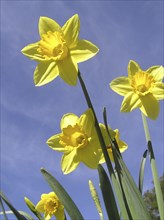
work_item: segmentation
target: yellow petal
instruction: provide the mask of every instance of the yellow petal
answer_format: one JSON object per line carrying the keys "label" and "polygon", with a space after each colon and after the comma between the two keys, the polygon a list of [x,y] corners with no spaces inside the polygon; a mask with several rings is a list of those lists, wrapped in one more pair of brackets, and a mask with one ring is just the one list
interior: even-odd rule
{"label": "yellow petal", "polygon": [[82,162],[87,166],[92,169],[96,169],[98,165],[101,155],[101,153],[98,149],[98,148],[100,145],[98,138],[92,138],[89,144],[83,148],[79,149],[78,152],[78,160]]}
{"label": "yellow petal", "polygon": [[70,49],[74,44],[75,46],[78,37],[80,26],[79,16],[76,14],[73,16],[68,20],[67,21],[62,28],[62,30],[64,34],[66,42]]}
{"label": "yellow petal", "polygon": [[129,82],[129,78],[127,77],[119,77],[113,80],[112,81],[110,84],[111,89],[120,95],[124,96],[128,93],[132,91],[132,88]]}
{"label": "yellow petal", "polygon": [[161,100],[164,99],[164,83],[155,83],[155,84],[152,90],[152,93],[157,100]]}
{"label": "yellow petal", "polygon": [[140,66],[135,62],[136,61],[130,60],[128,66],[128,75],[129,77],[133,76],[136,72],[141,71],[141,70]]}
{"label": "yellow petal", "polygon": [[36,210],[43,213],[44,212],[44,208],[45,202],[46,201],[40,200],[37,204],[35,208],[36,208]]}
{"label": "yellow petal", "polygon": [[46,143],[48,144],[48,146],[54,150],[58,150],[56,151],[67,153],[68,151],[68,149],[62,146],[59,141],[60,141],[59,135],[61,134],[57,134],[55,135],[54,135],[48,139]]}
{"label": "yellow petal", "polygon": [[78,121],[78,123],[83,129],[88,136],[91,136],[91,134],[95,124],[94,116],[92,111],[93,110],[89,109],[83,113],[80,117]]}
{"label": "yellow petal", "polygon": [[37,50],[38,48],[38,42],[34,43],[28,45],[24,47],[21,51],[24,55],[33,60],[38,61],[38,62],[45,61],[45,58],[39,54]]}
{"label": "yellow petal", "polygon": [[158,82],[162,82],[162,81],[164,77],[164,70],[163,66],[154,66],[154,69],[153,67],[149,68],[146,72],[148,72],[153,76],[155,81]]}
{"label": "yellow petal", "polygon": [[55,213],[56,220],[65,220],[64,210],[64,206],[62,209],[58,209]]}
{"label": "yellow petal", "polygon": [[78,118],[79,120],[78,116],[72,113],[70,113],[63,115],[63,116],[60,123],[61,131],[64,127],[65,128],[69,125],[73,126],[78,123]]}
{"label": "yellow petal", "polygon": [[59,74],[58,74],[59,72],[56,62],[52,62],[50,63],[39,63],[34,72],[34,82],[36,86],[41,86],[46,84],[50,82],[56,78]]}
{"label": "yellow petal", "polygon": [[128,146],[124,141],[120,140],[120,136],[119,131],[118,129],[113,130],[117,133],[116,134],[115,138],[117,142],[119,149],[121,153],[125,151],[128,147]]}
{"label": "yellow petal", "polygon": [[[106,128],[104,124],[99,123],[100,128],[105,142],[106,146],[109,146],[110,145],[110,141],[109,136],[107,132]],[[111,139],[114,140],[115,136],[116,136],[116,132],[111,129],[109,125],[108,124],[108,128]]]}
{"label": "yellow petal", "polygon": [[76,46],[71,49],[70,51],[71,57],[72,55],[75,59],[77,63],[79,63],[87,60],[96,55],[99,50],[95,45],[90,42],[86,40],[79,40]]}
{"label": "yellow petal", "polygon": [[140,108],[141,110],[145,115],[153,120],[155,120],[158,116],[160,108],[159,107],[159,103],[155,97],[151,94],[150,93],[145,96],[140,97],[142,103],[142,107]]}
{"label": "yellow petal", "polygon": [[124,112],[129,112],[136,108],[141,106],[141,102],[138,95],[132,92],[128,93],[124,98],[121,106],[121,110],[119,111]]}
{"label": "yellow petal", "polygon": [[76,149],[72,151],[68,154],[64,154],[62,158],[61,163],[62,170],[64,174],[67,174],[71,172],[76,169],[80,162],[79,161],[77,156]]}
{"label": "yellow petal", "polygon": [[50,18],[46,17],[40,17],[39,22],[39,26],[38,24],[39,28],[39,33],[41,37],[42,35],[47,33],[49,31],[55,32],[56,31],[60,32],[61,31],[61,27],[60,26],[57,22]]}
{"label": "yellow petal", "polygon": [[77,84],[77,79],[78,69],[77,62],[76,64],[70,56],[69,56],[63,60],[59,62],[58,61],[59,74],[62,79],[68,84],[74,86]]}

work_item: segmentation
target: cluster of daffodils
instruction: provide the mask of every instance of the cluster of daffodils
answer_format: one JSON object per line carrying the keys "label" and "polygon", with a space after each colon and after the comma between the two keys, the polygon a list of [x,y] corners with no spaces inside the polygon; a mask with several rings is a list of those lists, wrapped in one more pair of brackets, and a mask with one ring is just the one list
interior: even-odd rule
{"label": "cluster of daffodils", "polygon": [[[78,74],[78,63],[85,61],[96,55],[99,50],[94,44],[86,40],[79,39],[80,22],[77,13],[67,21],[62,27],[55,21],[47,17],[41,17],[39,21],[39,27],[40,41],[30,44],[22,49],[22,53],[29,58],[38,62],[38,64],[34,72],[34,82],[36,86],[41,86],[52,81],[59,75],[68,85],[74,86],[77,84]],[[50,137],[47,141],[49,147],[56,151],[62,152],[63,154],[61,161],[61,168],[64,174],[67,174],[75,170],[81,162],[91,169],[96,169],[98,165],[105,162],[104,156],[98,136],[95,127],[95,117],[91,108],[89,108],[79,117],[73,113],[68,113],[63,116],[60,124],[61,132]],[[145,71],[134,61],[130,61],[128,65],[128,77],[123,76],[115,79],[110,83],[110,88],[120,95],[124,97],[121,107],[121,112],[129,112],[137,108],[141,110],[144,115],[152,119],[157,119],[159,112],[159,100],[164,99],[164,85],[162,82],[164,75],[164,70],[162,66],[153,66]],[[40,201],[36,206],[36,210],[44,214],[44,219],[49,220],[53,215],[58,219],[65,219],[64,208],[55,193],[51,192],[51,193],[42,195]],[[120,140],[119,129],[112,130],[108,125],[108,133],[104,124],[99,123],[99,125],[109,157],[112,162],[114,161],[111,144],[111,141],[116,141],[119,149],[121,153],[126,150],[128,146],[124,141]],[[111,140],[109,137],[110,133]]]}

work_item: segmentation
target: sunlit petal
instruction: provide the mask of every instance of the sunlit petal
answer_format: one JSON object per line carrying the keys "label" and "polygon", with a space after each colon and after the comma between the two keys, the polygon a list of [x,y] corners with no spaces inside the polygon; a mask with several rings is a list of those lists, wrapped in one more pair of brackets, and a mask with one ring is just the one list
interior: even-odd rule
{"label": "sunlit petal", "polygon": [[141,70],[140,66],[138,66],[140,65],[135,62],[136,61],[130,60],[128,66],[128,76],[130,77],[134,75],[136,75],[134,74]]}
{"label": "sunlit petal", "polygon": [[39,26],[38,24],[39,28],[39,33],[41,37],[42,35],[47,33],[49,31],[55,32],[55,31],[59,32],[61,31],[61,27],[60,26],[57,22],[52,19],[48,17],[40,17],[39,22]]}
{"label": "sunlit petal", "polygon": [[119,111],[124,112],[129,112],[136,108],[141,106],[141,102],[138,95],[132,92],[128,93],[124,98],[121,106],[121,110]]}
{"label": "sunlit petal", "polygon": [[164,99],[164,83],[155,83],[155,85],[152,90],[152,93],[157,100],[161,100]]}
{"label": "sunlit petal", "polygon": [[140,108],[143,113],[148,117],[154,120],[158,117],[159,112],[160,108],[159,107],[159,103],[155,97],[151,94],[150,93],[145,96],[143,96],[139,99],[141,99],[142,104],[141,108]]}
{"label": "sunlit petal", "polygon": [[61,163],[62,170],[64,174],[67,174],[71,172],[76,169],[79,164],[79,161],[76,150],[74,150],[68,154],[64,154],[62,158]]}
{"label": "sunlit petal", "polygon": [[57,66],[56,62],[52,62],[48,63],[46,62],[44,63],[39,63],[34,72],[34,82],[36,86],[41,86],[46,84],[50,82],[56,78],[59,74],[58,66]]}
{"label": "sunlit petal", "polygon": [[80,22],[79,17],[77,14],[73,16],[68,20],[67,21],[62,28],[63,33],[64,33],[67,44],[68,46],[69,44],[69,48],[70,48],[75,45],[78,38],[79,31],[80,27]]}
{"label": "sunlit petal", "polygon": [[70,85],[74,86],[78,83],[77,82],[78,66],[77,65],[73,60],[73,58],[69,57],[68,57],[62,61],[58,62],[59,74],[62,79],[67,83]]}
{"label": "sunlit petal", "polygon": [[79,63],[87,60],[96,55],[99,50],[94,44],[86,40],[79,40],[76,46],[71,49],[70,51],[70,55],[73,56],[77,63]]}
{"label": "sunlit petal", "polygon": [[76,124],[77,124],[79,118],[78,117],[78,116],[72,113],[70,113],[63,115],[63,116],[61,120],[61,124],[60,122],[61,131],[64,127],[65,128],[70,125],[73,126]]}
{"label": "sunlit petal", "polygon": [[94,116],[91,109],[88,109],[87,111],[82,114],[78,121],[78,123],[83,129],[88,136],[90,136],[94,127],[95,122],[94,117]]}
{"label": "sunlit petal", "polygon": [[121,77],[117,78],[113,80],[112,81],[110,84],[111,89],[120,95],[124,96],[128,93],[132,91],[132,88],[129,82],[129,78],[127,77]]}

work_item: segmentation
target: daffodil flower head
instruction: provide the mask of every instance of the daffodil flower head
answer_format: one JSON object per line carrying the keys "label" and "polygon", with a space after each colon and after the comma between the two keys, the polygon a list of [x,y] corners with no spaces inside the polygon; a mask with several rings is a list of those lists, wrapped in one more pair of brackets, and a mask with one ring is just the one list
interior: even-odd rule
{"label": "daffodil flower head", "polygon": [[[124,152],[128,147],[128,146],[124,141],[120,140],[120,134],[118,129],[112,130],[108,124],[108,128],[110,135],[111,139],[113,140],[115,139],[118,145],[118,146],[120,153]],[[107,132],[106,129],[105,125],[100,123],[99,125],[105,142],[108,153],[109,156],[111,161],[114,162],[114,158],[113,156],[111,143]],[[104,163],[105,161],[105,159],[103,154],[102,152],[101,158],[99,163]],[[100,150],[101,152],[101,149]]]}
{"label": "daffodil flower head", "polygon": [[131,60],[128,65],[128,77],[120,77],[113,80],[110,84],[111,89],[113,90],[120,95],[124,96],[124,98],[121,107],[121,112],[129,112],[136,108],[140,108],[143,114],[150,118],[154,120],[158,117],[160,108],[159,107],[159,100],[160,100],[164,99],[164,83],[162,82],[164,75],[164,68],[161,66],[153,66],[146,70],[147,71],[142,70],[138,64],[134,61]]}
{"label": "daffodil flower head", "polygon": [[85,61],[96,55],[99,49],[95,45],[90,42],[86,40],[81,40],[78,38],[80,27],[80,21],[78,15],[76,14],[69,19],[62,27],[55,21],[50,18],[46,17],[40,17],[39,24],[39,28],[40,40],[37,42],[28,45],[22,49],[22,53],[29,58],[38,62],[38,64],[34,72],[34,82],[36,86],[41,86],[50,82],[58,76],[60,76],[64,81],[70,85],[76,85],[77,83],[78,66],[77,64],[81,62]]}
{"label": "daffodil flower head", "polygon": [[41,199],[36,206],[36,210],[42,213],[44,213],[44,219],[46,220],[50,220],[54,214],[57,220],[64,220],[65,218],[64,210],[64,206],[61,203],[57,196],[54,192],[50,192],[50,193],[41,195]]}
{"label": "daffodil flower head", "polygon": [[80,117],[72,113],[70,113],[66,114],[62,117],[60,127],[61,125],[61,133],[57,134],[53,136],[48,139],[47,144],[54,150],[56,150],[64,153],[63,158],[62,156],[61,164],[62,170],[64,174],[67,174],[71,172],[76,169],[80,162],[84,163],[84,164],[90,168],[95,169],[96,169],[100,159],[101,154],[99,151],[100,144],[95,130],[95,122],[93,114],[91,109],[89,109],[83,113]]}

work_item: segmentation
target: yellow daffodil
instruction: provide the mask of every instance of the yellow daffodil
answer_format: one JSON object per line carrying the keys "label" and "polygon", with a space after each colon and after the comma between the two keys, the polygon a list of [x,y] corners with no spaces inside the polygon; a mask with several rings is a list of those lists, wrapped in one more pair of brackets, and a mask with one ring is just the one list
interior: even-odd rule
{"label": "yellow daffodil", "polygon": [[40,17],[39,24],[39,33],[41,39],[37,42],[30,44],[22,49],[22,53],[26,56],[33,60],[37,61],[39,63],[34,72],[34,82],[36,86],[41,86],[50,82],[55,79],[58,75],[67,83],[70,85],[76,85],[77,81],[78,67],[77,63],[79,63],[87,60],[94,56],[98,52],[98,48],[90,42],[86,40],[81,40],[78,38],[80,27],[80,23],[78,15],[76,14],[69,19],[62,27],[55,21],[50,18],[46,17]]}
{"label": "yellow daffodil", "polygon": [[61,164],[62,170],[64,174],[67,174],[71,172],[76,169],[80,162],[82,162],[87,166],[92,169],[96,169],[100,159],[101,154],[98,149],[99,145],[99,141],[97,135],[95,131],[94,123],[95,123],[94,117],[91,109],[88,109],[87,111],[83,113],[80,117],[72,113],[68,113],[62,117],[60,127],[61,125],[61,130],[62,132],[53,136],[48,139],[47,144],[54,150],[56,150],[64,153],[63,158],[62,156]]}
{"label": "yellow daffodil", "polygon": [[43,194],[41,195],[41,199],[36,206],[36,210],[42,213],[44,213],[44,219],[46,220],[50,220],[53,215],[55,216],[57,220],[64,220],[65,218],[64,210],[64,206],[61,203],[57,196],[54,192],[50,192],[49,194]]}
{"label": "yellow daffodil", "polygon": [[161,66],[153,66],[146,70],[147,71],[142,70],[138,64],[134,61],[131,60],[128,65],[128,77],[120,77],[113,80],[110,84],[111,89],[113,90],[120,95],[124,96],[124,97],[121,108],[121,112],[129,112],[136,108],[140,108],[141,111],[148,117],[154,120],[158,117],[159,111],[159,100],[160,100],[164,99],[164,83],[162,83],[162,82],[164,75],[164,68]]}
{"label": "yellow daffodil", "polygon": [[[120,140],[120,136],[119,131],[118,129],[112,130],[108,125],[109,132],[112,140],[114,140],[115,139],[118,145],[119,150],[121,153],[125,151],[128,147],[128,146],[124,141]],[[101,124],[99,124],[104,140],[106,145],[109,156],[111,161],[114,161],[112,150],[112,148],[108,134],[106,130],[105,125]],[[105,161],[103,154],[102,155],[99,163],[104,163]],[[101,152],[101,149],[100,150]]]}

